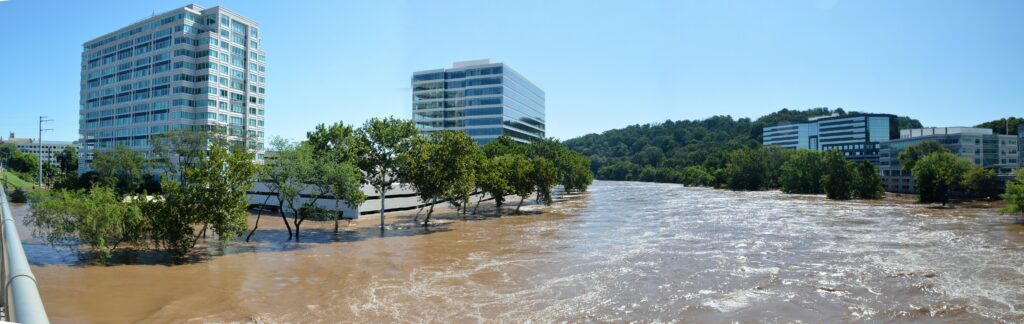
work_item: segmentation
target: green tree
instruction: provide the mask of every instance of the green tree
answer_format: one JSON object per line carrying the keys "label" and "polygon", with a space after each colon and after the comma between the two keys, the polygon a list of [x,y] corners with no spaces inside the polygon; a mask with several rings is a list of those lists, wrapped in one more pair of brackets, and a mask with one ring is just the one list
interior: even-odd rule
{"label": "green tree", "polygon": [[297,145],[295,155],[290,157],[298,171],[298,180],[308,193],[307,198],[298,209],[294,208],[294,201],[289,204],[293,212],[292,224],[295,230],[296,242],[301,239],[301,226],[304,221],[322,212],[318,204],[320,198],[332,194],[333,184],[331,173],[339,162],[332,158],[330,154],[316,155],[312,146],[307,141]]}
{"label": "green tree", "polygon": [[553,163],[545,158],[541,157],[535,157],[531,162],[533,169],[533,182],[536,188],[537,198],[545,202],[546,205],[550,205],[552,201],[551,191],[558,180],[558,173],[557,169]]}
{"label": "green tree", "polygon": [[[159,242],[179,255],[185,255],[191,251],[209,227],[223,243],[242,234],[247,228],[248,214],[246,210],[248,204],[246,197],[257,172],[253,154],[240,147],[229,149],[223,142],[215,141],[210,144],[208,155],[180,168],[183,180],[168,179],[164,183],[163,200],[151,202],[148,210],[156,213],[154,218],[155,230],[154,236]],[[194,230],[201,225],[200,231]]]}
{"label": "green tree", "polygon": [[767,167],[765,175],[766,179],[765,187],[770,189],[781,188],[782,166],[795,151],[790,149],[783,148],[774,144],[773,146],[763,147]]}
{"label": "green tree", "polygon": [[143,175],[146,168],[146,161],[140,153],[132,150],[126,146],[119,145],[108,151],[96,152],[90,166],[97,174],[100,182],[103,186],[114,188],[116,193],[122,196],[137,193],[140,189],[143,183]]}
{"label": "green tree", "polygon": [[[762,130],[764,126],[790,122],[805,122],[809,117],[826,116],[836,113],[843,115],[855,115],[863,113],[821,107],[804,110],[784,109],[761,117],[755,120],[725,116],[714,116],[701,120],[684,120],[635,125],[582,136],[564,141],[564,145],[571,150],[585,155],[592,160],[591,169],[600,180],[629,180],[638,178],[645,168],[649,177],[655,181],[672,181],[672,173],[663,168],[679,170],[692,165],[701,165],[716,179],[715,186],[727,188],[726,153],[742,148],[755,148],[762,145]],[[777,158],[783,156],[790,150],[780,150],[769,153],[767,181],[763,188],[774,188],[780,186],[776,182],[781,174],[779,167],[783,161]],[[890,123],[889,135],[900,129],[921,127],[918,121],[904,117],[895,117]]]}
{"label": "green tree", "polygon": [[450,132],[443,131],[434,133],[430,135],[439,150],[435,153],[445,158],[441,161],[447,166],[442,172],[442,176],[446,178],[446,188],[443,198],[458,207],[463,206],[465,211],[472,194],[476,188],[476,172],[481,161],[482,153],[480,148],[466,133],[459,131]]}
{"label": "green tree", "polygon": [[335,123],[328,126],[324,124],[320,124],[312,131],[307,133],[307,141],[316,155],[331,155],[331,158],[341,162],[353,164],[357,162],[359,150],[359,140],[353,127],[342,123]]}
{"label": "green tree", "polygon": [[513,193],[520,197],[520,201],[517,206],[515,212],[518,213],[524,200],[536,191],[536,186],[533,175],[534,167],[532,163],[522,155],[516,154],[509,154],[502,156],[507,160],[506,162],[508,167],[506,177]]}
{"label": "green tree", "polygon": [[68,189],[73,188],[78,177],[78,167],[79,159],[77,149],[73,146],[65,146],[63,150],[56,156],[57,164],[59,168],[59,178],[57,181],[56,188],[63,188]]}
{"label": "green tree", "polygon": [[810,150],[797,150],[789,156],[789,158],[781,165],[780,182],[781,190],[786,193],[803,194],[819,194],[823,192],[822,185],[822,178],[824,171],[823,153]]}
{"label": "green tree", "polygon": [[989,198],[995,198],[999,193],[999,180],[995,171],[978,166],[973,166],[965,172],[961,183],[962,187],[966,189],[967,193],[974,197]]}
{"label": "green tree", "polygon": [[510,136],[502,135],[495,140],[487,143],[483,147],[483,151],[487,157],[492,158],[508,154],[514,154],[527,155],[527,149],[526,145],[515,141]]}
{"label": "green tree", "polygon": [[16,188],[16,189],[12,191],[9,197],[10,202],[17,203],[24,203],[28,202],[28,193],[27,193],[21,188]]}
{"label": "green tree", "polygon": [[1003,213],[1009,214],[1020,213],[1024,216],[1024,169],[1016,171],[1013,179],[1006,184],[1006,192],[1001,196],[1007,204],[1002,210]]}
{"label": "green tree", "polygon": [[439,201],[448,201],[457,206],[465,206],[476,184],[477,155],[479,151],[478,147],[465,132],[443,130],[431,133],[428,140],[422,139],[416,139],[412,149],[400,156],[402,166],[400,176],[408,181],[420,197],[421,201],[431,204],[424,222],[424,226],[428,226],[435,204]]}
{"label": "green tree", "polygon": [[561,183],[566,192],[573,191],[577,191],[584,192],[593,181],[594,176],[590,168],[591,160],[583,155],[575,152],[569,151],[563,147],[565,151],[561,158],[564,170],[562,174]]}
{"label": "green tree", "polygon": [[[270,161],[264,168],[265,184],[278,201],[278,212],[288,231],[288,240],[292,239],[293,235],[292,228],[286,217],[285,210],[286,204],[292,212],[296,212],[295,204],[305,186],[303,182],[302,164],[307,162],[300,161],[305,157],[299,151],[296,145],[280,137],[276,137],[271,140],[271,151],[277,153],[277,157]],[[249,236],[256,231],[254,227]]]}
{"label": "green tree", "polygon": [[374,118],[367,121],[356,133],[359,140],[359,155],[362,157],[359,162],[359,167],[364,173],[368,184],[375,188],[381,200],[380,215],[380,228],[384,231],[385,196],[395,183],[399,182],[399,172],[401,167],[398,160],[400,155],[411,150],[412,140],[419,132],[411,121],[390,117],[385,119]]}
{"label": "green tree", "polygon": [[854,177],[853,190],[854,196],[861,199],[881,199],[884,195],[884,187],[877,167],[876,167],[866,160],[856,166],[856,176]]}
{"label": "green tree", "polygon": [[1003,118],[996,120],[994,120],[977,125],[975,127],[992,129],[995,134],[1012,135],[1018,134],[1019,130],[1024,129],[1020,126],[1024,123],[1024,118],[1018,117],[1011,117],[1007,118]]}
{"label": "green tree", "polygon": [[340,209],[340,202],[344,201],[349,208],[358,208],[367,198],[360,188],[364,180],[362,172],[356,167],[358,160],[359,139],[356,135],[353,127],[342,123],[335,123],[328,126],[324,124],[317,125],[314,131],[307,132],[307,142],[311,147],[315,158],[319,160],[330,193],[335,199],[334,230],[337,234],[339,227],[338,220],[344,216]]}
{"label": "green tree", "polygon": [[43,236],[52,244],[58,244],[74,248],[79,246],[77,242],[83,242],[90,248],[90,252],[102,260],[107,260],[113,251],[124,243],[141,244],[145,242],[150,224],[143,215],[138,203],[125,203],[110,187],[94,187],[89,192],[81,191],[53,190],[53,191],[38,190],[32,193],[31,206],[31,213],[26,216],[25,224],[33,228],[36,236]]}
{"label": "green tree", "polygon": [[151,140],[154,158],[151,162],[154,168],[162,170],[166,179],[176,179],[180,182],[185,182],[183,169],[195,165],[198,161],[207,157],[210,151],[210,147],[213,142],[217,142],[224,147],[230,146],[222,135],[209,131],[175,130],[157,135]]}
{"label": "green tree", "polygon": [[918,161],[925,156],[937,152],[949,152],[949,150],[936,141],[925,141],[916,145],[908,147],[905,149],[899,152],[898,157],[903,171],[912,172],[913,169]]}
{"label": "green tree", "polygon": [[340,209],[340,201],[344,201],[349,208],[356,209],[365,201],[367,197],[362,191],[362,172],[356,167],[349,163],[334,161],[336,162],[326,164],[325,172],[330,188],[331,195],[335,198],[335,210],[339,212],[334,213],[334,232],[338,233],[339,228],[338,219],[344,216]]}
{"label": "green tree", "polygon": [[25,173],[29,175],[35,176],[39,161],[37,156],[32,154],[26,154],[22,153],[18,150],[14,150],[12,156],[8,160],[8,165],[10,169],[19,172]]}
{"label": "green tree", "polygon": [[840,151],[833,150],[825,153],[823,158],[824,170],[821,181],[823,189],[828,199],[834,199],[841,200],[850,199],[852,194],[854,178],[854,164],[846,159]]}
{"label": "green tree", "polygon": [[480,202],[483,198],[485,193],[493,198],[495,201],[497,213],[499,214],[506,195],[510,194],[513,190],[508,179],[508,175],[512,167],[511,155],[505,155],[496,157],[483,159],[477,168],[477,186],[483,192],[479,198],[473,213],[475,214]]}
{"label": "green tree", "polygon": [[954,187],[960,183],[964,173],[972,167],[972,163],[947,151],[939,151],[926,155],[916,162],[912,171],[913,176],[915,180],[920,201],[928,203],[937,202],[945,205],[949,200],[949,196]]}
{"label": "green tree", "polygon": [[714,182],[714,178],[703,166],[697,165],[691,165],[684,168],[681,172],[681,183],[687,186],[712,186]]}
{"label": "green tree", "polygon": [[727,185],[729,189],[736,190],[759,190],[768,186],[768,167],[766,150],[762,148],[748,149],[750,148],[742,148],[728,153],[728,163],[725,169]]}

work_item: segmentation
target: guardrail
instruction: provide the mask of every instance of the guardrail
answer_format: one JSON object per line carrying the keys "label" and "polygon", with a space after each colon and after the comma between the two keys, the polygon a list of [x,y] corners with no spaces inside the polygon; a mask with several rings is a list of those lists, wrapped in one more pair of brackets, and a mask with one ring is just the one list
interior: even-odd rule
{"label": "guardrail", "polygon": [[9,206],[5,190],[0,183],[0,214],[2,214],[2,231],[0,231],[2,246],[0,250],[0,277],[3,281],[0,292],[2,305],[2,319],[5,321],[23,323],[49,323],[37,286],[36,279],[32,273],[19,236],[14,218]]}

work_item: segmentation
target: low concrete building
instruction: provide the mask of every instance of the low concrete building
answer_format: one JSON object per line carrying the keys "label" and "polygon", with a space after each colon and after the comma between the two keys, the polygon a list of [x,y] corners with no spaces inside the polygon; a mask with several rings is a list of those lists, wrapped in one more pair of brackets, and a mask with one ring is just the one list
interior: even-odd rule
{"label": "low concrete building", "polygon": [[[416,192],[411,188],[396,184],[387,193],[385,201],[385,212],[391,212],[416,209],[425,206],[429,206],[429,203],[422,202]],[[372,186],[365,185],[361,188],[367,199],[356,208],[349,207],[344,201],[340,201],[338,205],[343,214],[343,219],[357,219],[361,215],[375,215],[380,213],[380,197]],[[270,209],[278,209],[279,203],[277,197],[265,182],[256,182],[248,192],[247,200],[250,205],[266,207]],[[317,207],[327,210],[334,210],[336,205],[332,195],[323,195],[316,202]],[[296,202],[296,208],[307,203],[314,198],[309,189],[302,191]]]}
{"label": "low concrete building", "polygon": [[23,153],[33,155],[38,157],[42,152],[42,161],[52,164],[58,164],[57,157],[68,145],[76,148],[76,151],[80,151],[80,147],[77,142],[67,141],[43,141],[40,143],[36,138],[18,138],[14,136],[14,133],[10,133],[8,139],[0,138],[0,144],[12,143]]}
{"label": "low concrete building", "polygon": [[994,135],[991,129],[985,128],[955,127],[942,127],[938,128],[905,129],[900,131],[900,138],[881,143],[879,165],[886,191],[905,193],[916,193],[916,187],[911,172],[903,171],[898,157],[900,152],[908,147],[916,145],[926,141],[934,141],[940,143],[954,154],[970,161],[976,165],[995,170],[1000,178],[1006,179],[1010,177],[1014,171],[1020,168],[1021,159],[1019,151],[1020,137],[1011,135]]}

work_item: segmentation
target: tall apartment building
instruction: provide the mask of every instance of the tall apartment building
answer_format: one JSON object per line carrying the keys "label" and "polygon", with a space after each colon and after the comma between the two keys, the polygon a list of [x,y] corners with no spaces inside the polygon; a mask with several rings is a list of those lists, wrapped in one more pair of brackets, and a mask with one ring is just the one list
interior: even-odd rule
{"label": "tall apartment building", "polygon": [[834,115],[811,118],[806,122],[778,124],[764,127],[762,144],[766,146],[777,145],[786,148],[796,148],[820,151],[838,150],[843,152],[847,159],[857,162],[867,160],[878,166],[880,143],[887,141],[895,136],[897,132],[896,116],[885,114],[862,114],[858,115]]}
{"label": "tall apartment building", "polygon": [[151,153],[150,140],[156,135],[175,129],[213,131],[224,134],[230,141],[244,143],[262,160],[264,141],[265,53],[262,49],[258,23],[222,7],[204,8],[192,4],[150,17],[84,43],[82,52],[80,106],[80,135],[84,153],[80,170],[87,171],[93,152],[123,145],[145,154]]}
{"label": "tall apartment building", "polygon": [[481,146],[505,134],[518,142],[526,142],[545,137],[545,92],[504,63],[491,63],[488,59],[454,63],[451,69],[439,69],[415,72],[411,81],[413,90],[412,111],[417,128],[423,133],[446,129],[463,131]]}
{"label": "tall apartment building", "polygon": [[880,170],[886,190],[892,192],[913,193],[917,191],[911,172],[903,171],[898,156],[900,152],[908,147],[916,145],[926,141],[934,141],[940,143],[954,154],[970,161],[976,165],[995,170],[1000,177],[1004,179],[1008,178],[1014,170],[1020,168],[1019,137],[1011,135],[994,135],[992,129],[984,128],[953,127],[910,129],[900,130],[900,137],[882,144]]}

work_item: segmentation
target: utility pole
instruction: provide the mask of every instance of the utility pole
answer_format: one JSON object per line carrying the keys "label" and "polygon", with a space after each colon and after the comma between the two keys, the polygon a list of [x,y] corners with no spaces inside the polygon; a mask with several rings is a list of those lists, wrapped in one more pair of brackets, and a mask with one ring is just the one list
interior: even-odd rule
{"label": "utility pole", "polygon": [[50,122],[54,119],[50,119],[45,116],[39,116],[39,126],[38,149],[38,182],[39,188],[43,188],[43,174],[42,170],[43,162],[43,150],[42,135],[43,131],[50,131],[54,129],[46,129],[42,128],[44,122]]}

